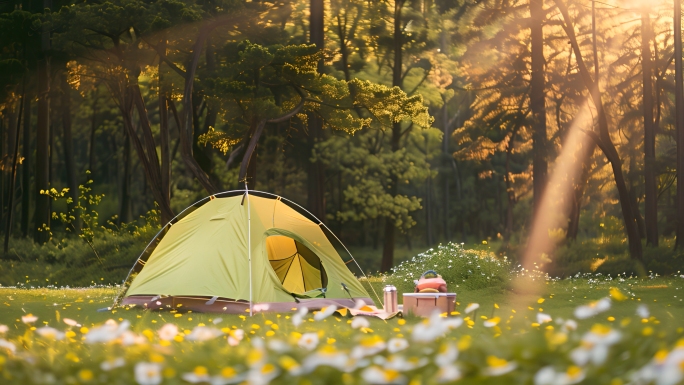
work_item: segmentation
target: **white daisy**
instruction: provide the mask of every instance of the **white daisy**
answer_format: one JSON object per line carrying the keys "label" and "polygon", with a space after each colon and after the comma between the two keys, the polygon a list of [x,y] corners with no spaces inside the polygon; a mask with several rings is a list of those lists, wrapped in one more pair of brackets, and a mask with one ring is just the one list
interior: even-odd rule
{"label": "white daisy", "polygon": [[304,333],[300,338],[298,342],[298,345],[302,348],[311,351],[316,348],[319,342],[319,338],[317,333]]}
{"label": "white daisy", "polygon": [[161,369],[161,365],[157,363],[138,362],[134,369],[135,378],[136,382],[140,385],[157,385],[162,382]]}

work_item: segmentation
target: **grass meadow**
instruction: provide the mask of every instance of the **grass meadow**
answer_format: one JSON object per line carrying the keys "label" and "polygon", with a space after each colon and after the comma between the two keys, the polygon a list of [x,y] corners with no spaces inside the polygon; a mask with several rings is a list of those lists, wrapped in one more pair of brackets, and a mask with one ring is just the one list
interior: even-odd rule
{"label": "grass meadow", "polygon": [[[396,318],[385,321],[333,313],[332,309],[311,313],[241,315],[203,314],[187,312],[152,312],[134,308],[122,308],[98,312],[111,304],[119,288],[114,287],[72,288],[0,288],[0,338],[0,377],[5,384],[169,384],[291,383],[306,384],[342,383],[397,384],[443,383],[536,384],[591,383],[612,384],[677,384],[684,376],[684,276],[643,278],[588,276],[559,280],[517,275],[509,287],[459,288],[456,313],[424,319],[412,317]],[[371,277],[371,281],[379,287],[384,283]]]}

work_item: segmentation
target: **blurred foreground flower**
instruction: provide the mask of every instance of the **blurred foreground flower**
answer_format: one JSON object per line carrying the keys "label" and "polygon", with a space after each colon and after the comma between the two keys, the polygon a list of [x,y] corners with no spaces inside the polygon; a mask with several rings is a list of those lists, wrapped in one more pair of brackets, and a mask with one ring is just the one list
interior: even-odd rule
{"label": "blurred foreground flower", "polygon": [[196,326],[189,335],[187,335],[186,339],[192,341],[205,341],[213,339],[222,335],[223,333],[219,330],[215,328],[204,326]]}
{"label": "blurred foreground flower", "polygon": [[230,346],[237,346],[244,337],[244,330],[240,329],[230,330],[228,338],[228,342]]}
{"label": "blurred foreground flower", "polygon": [[606,297],[594,302],[593,302],[588,305],[583,305],[576,308],[574,312],[575,317],[579,319],[586,319],[594,316],[608,310],[611,306],[611,299]]}
{"label": "blurred foreground flower", "polygon": [[130,323],[128,320],[124,320],[121,324],[117,324],[117,322],[109,318],[104,325],[92,329],[85,335],[85,343],[93,343],[110,342],[120,337],[130,327]]}
{"label": "blurred foreground flower", "polygon": [[314,315],[314,320],[319,321],[320,321],[328,317],[333,314],[337,310],[337,306],[333,305],[332,305],[322,309]]}
{"label": "blurred foreground flower", "polygon": [[178,327],[174,324],[168,323],[164,325],[158,330],[159,339],[160,338],[161,340],[170,341],[174,339],[174,338],[178,333]]}
{"label": "blurred foreground flower", "polygon": [[258,367],[253,368],[248,372],[246,380],[251,385],[262,385],[269,384],[271,380],[278,376],[279,372],[278,368],[274,365],[269,363]]}
{"label": "blurred foreground flower", "polygon": [[367,318],[363,316],[357,316],[355,317],[354,317],[351,323],[351,327],[355,329],[359,329],[360,328],[364,329],[369,327],[371,325],[370,324]]}
{"label": "blurred foreground flower", "polygon": [[398,372],[394,370],[384,370],[376,366],[373,366],[368,368],[362,372],[362,377],[367,383],[372,384],[404,384],[407,382],[407,378]]}
{"label": "blurred foreground flower", "polygon": [[54,340],[60,340],[64,339],[65,335],[65,333],[58,330],[54,328],[47,326],[43,326],[45,327],[38,328],[35,332],[41,336],[41,337]]}
{"label": "blurred foreground flower", "polygon": [[374,355],[386,349],[386,344],[384,340],[380,337],[376,335],[362,338],[359,344],[353,348],[349,356],[354,359],[360,359],[369,356]]}
{"label": "blurred foreground flower", "polygon": [[302,362],[301,368],[296,364],[288,364],[284,365],[290,373],[295,375],[304,374],[312,372],[319,366],[326,366],[334,368],[342,372],[348,372],[354,370],[354,366],[345,353],[338,351],[333,346],[324,346],[323,348],[305,358]]}
{"label": "blurred foreground flower", "polygon": [[121,367],[125,365],[125,361],[123,357],[118,357],[105,361],[104,361],[100,364],[100,368],[104,371],[108,371],[117,368]]}
{"label": "blurred foreground flower", "polygon": [[445,334],[447,331],[458,328],[463,324],[463,320],[459,317],[455,318],[443,318],[438,312],[434,312],[430,317],[430,318],[416,325],[413,330],[412,335],[413,340],[417,342],[431,342]]}
{"label": "blurred foreground flower", "polygon": [[409,347],[409,344],[407,340],[403,338],[393,338],[388,341],[387,345],[387,350],[391,353],[393,354],[398,352],[404,350]]}
{"label": "blurred foreground flower", "polygon": [[139,362],[134,369],[135,379],[138,384],[143,385],[157,385],[162,382],[161,369],[161,365],[157,363]]}
{"label": "blurred foreground flower", "polygon": [[486,360],[488,367],[484,369],[484,374],[488,376],[499,376],[510,372],[516,369],[517,365],[515,362],[510,362],[504,359],[489,355]]}
{"label": "blurred foreground flower", "polygon": [[536,317],[537,321],[537,323],[542,324],[544,324],[552,321],[553,320],[552,317],[546,314],[542,313],[537,313]]}
{"label": "blurred foreground flower", "polygon": [[300,338],[298,342],[298,345],[303,348],[309,351],[315,349],[319,342],[319,338],[317,333],[304,333]]}
{"label": "blurred foreground flower", "polygon": [[680,340],[675,348],[669,353],[665,350],[658,351],[652,361],[634,374],[633,379],[635,384],[643,384],[654,383],[657,385],[674,385],[680,383],[684,378],[684,340]]}
{"label": "blurred foreground flower", "polygon": [[477,303],[470,303],[472,304],[468,304],[464,311],[466,315],[467,314],[468,314],[478,309],[479,309],[480,305]]}
{"label": "blurred foreground flower", "polygon": [[462,372],[457,366],[453,365],[448,365],[440,367],[437,373],[435,378],[436,382],[441,383],[446,383],[456,381],[462,378]]}
{"label": "blurred foreground flower", "polygon": [[14,344],[4,339],[0,339],[0,349],[4,349],[8,351],[12,354],[13,354],[16,352],[16,348]]}
{"label": "blurred foreground flower", "polygon": [[182,374],[182,379],[188,382],[193,383],[210,382],[210,377],[207,368],[203,366],[196,366],[193,372],[187,373]]}
{"label": "blurred foreground flower", "polygon": [[69,326],[76,327],[81,327],[81,324],[80,324],[76,321],[72,319],[66,318],[65,319],[64,317],[63,322]]}
{"label": "blurred foreground flower", "polygon": [[621,333],[605,325],[597,324],[582,337],[581,346],[570,352],[570,357],[576,365],[583,366],[590,362],[596,365],[601,365],[606,361],[608,354],[609,347],[620,341],[621,337]]}
{"label": "blurred foreground flower", "polygon": [[459,352],[457,348],[451,343],[443,343],[437,353],[434,360],[436,365],[442,367],[450,365],[454,363],[458,357]]}
{"label": "blurred foreground flower", "polygon": [[28,314],[26,315],[21,317],[22,322],[26,324],[33,323],[37,321],[38,319],[38,317],[32,315],[32,314]]}
{"label": "blurred foreground flower", "polygon": [[308,313],[308,308],[304,307],[300,307],[296,313],[292,316],[292,322],[295,327],[298,327],[303,321],[304,316]]}
{"label": "blurred foreground flower", "polygon": [[584,380],[587,372],[576,366],[571,366],[564,372],[556,372],[553,367],[547,366],[538,371],[535,375],[534,380],[534,385],[569,385],[578,383]]}
{"label": "blurred foreground flower", "polygon": [[428,358],[424,357],[412,357],[408,358],[408,359],[401,355],[392,355],[387,358],[383,365],[385,370],[394,370],[399,372],[410,371],[426,366],[429,362]]}

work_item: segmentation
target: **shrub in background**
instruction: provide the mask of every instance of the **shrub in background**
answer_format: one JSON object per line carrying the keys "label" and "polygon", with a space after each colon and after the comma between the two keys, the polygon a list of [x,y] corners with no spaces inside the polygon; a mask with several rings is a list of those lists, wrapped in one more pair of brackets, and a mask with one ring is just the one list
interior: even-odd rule
{"label": "shrub in background", "polygon": [[473,289],[481,289],[495,287],[505,288],[512,274],[512,266],[505,256],[499,260],[491,251],[464,249],[462,244],[450,243],[425,251],[393,268],[391,273],[383,277],[384,284],[390,284],[396,286],[399,293],[408,292],[413,292],[414,288],[413,280],[418,279],[426,270],[435,270],[447,282],[450,291],[454,291],[458,288]]}
{"label": "shrub in background", "polygon": [[79,186],[79,200],[74,202],[65,188],[61,192],[54,189],[42,192],[60,203],[65,203],[66,211],[52,213],[53,221],[60,221],[64,226],[60,232],[44,225],[40,229],[49,233],[49,241],[42,245],[25,238],[14,238],[8,253],[2,256],[6,262],[0,264],[0,285],[9,286],[19,285],[32,286],[89,286],[100,284],[115,284],[121,282],[149,241],[160,229],[159,214],[156,210],[152,210],[135,222],[117,224],[116,215],[101,225],[97,208],[104,194],[91,194],[91,180],[84,185]]}

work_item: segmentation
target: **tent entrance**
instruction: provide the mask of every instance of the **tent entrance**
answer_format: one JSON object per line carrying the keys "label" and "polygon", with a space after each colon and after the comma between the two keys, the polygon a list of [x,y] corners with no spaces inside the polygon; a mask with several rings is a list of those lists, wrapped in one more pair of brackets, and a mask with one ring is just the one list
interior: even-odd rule
{"label": "tent entrance", "polygon": [[301,243],[289,237],[280,235],[268,236],[266,242],[268,257],[271,266],[275,272],[284,288],[291,293],[299,294],[303,294],[309,291],[327,287],[327,276],[320,259],[315,253]]}

